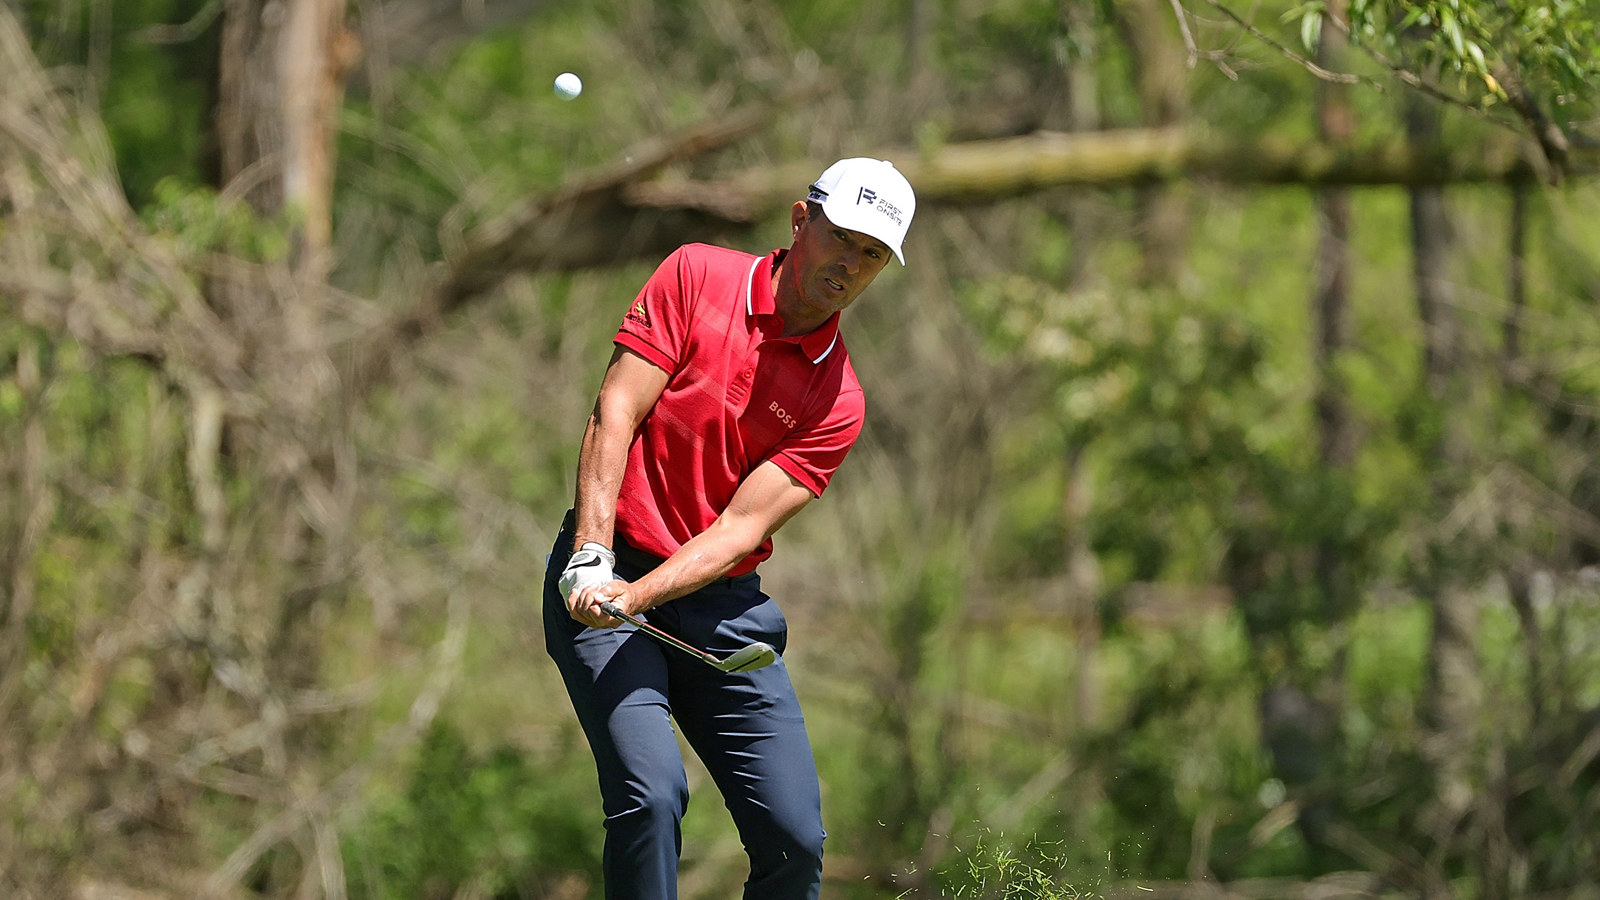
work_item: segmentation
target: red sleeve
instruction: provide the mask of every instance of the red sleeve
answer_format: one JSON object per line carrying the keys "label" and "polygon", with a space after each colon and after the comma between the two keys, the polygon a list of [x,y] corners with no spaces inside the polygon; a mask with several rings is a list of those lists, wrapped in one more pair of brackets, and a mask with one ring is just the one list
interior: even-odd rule
{"label": "red sleeve", "polygon": [[858,437],[864,421],[864,398],[859,388],[841,392],[818,422],[801,425],[790,432],[774,449],[769,458],[810,490],[815,497],[820,497],[837,469]]}
{"label": "red sleeve", "polygon": [[690,258],[687,247],[681,247],[663,261],[643,287],[626,314],[614,342],[639,354],[668,373],[676,373],[682,358],[689,330],[693,300],[698,297],[702,272]]}

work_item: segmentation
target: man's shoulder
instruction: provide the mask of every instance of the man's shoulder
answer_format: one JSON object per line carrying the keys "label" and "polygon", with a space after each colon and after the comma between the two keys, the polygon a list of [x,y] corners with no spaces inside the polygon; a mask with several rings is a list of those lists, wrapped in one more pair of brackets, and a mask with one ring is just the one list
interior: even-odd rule
{"label": "man's shoulder", "polygon": [[708,244],[695,243],[681,246],[674,254],[681,284],[686,285],[689,293],[688,301],[695,307],[705,308],[706,304],[721,310],[730,311],[737,307],[742,308],[752,266],[759,258],[749,253]]}
{"label": "man's shoulder", "polygon": [[693,243],[680,246],[674,255],[678,257],[680,264],[687,264],[703,268],[709,275],[733,275],[742,277],[749,267],[758,257],[746,252],[704,243]]}

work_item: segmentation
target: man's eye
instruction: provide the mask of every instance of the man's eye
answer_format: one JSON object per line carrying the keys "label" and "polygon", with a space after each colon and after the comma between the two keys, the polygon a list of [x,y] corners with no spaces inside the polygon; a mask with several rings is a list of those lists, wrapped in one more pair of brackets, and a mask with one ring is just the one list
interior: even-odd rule
{"label": "man's eye", "polygon": [[867,252],[871,258],[875,260],[880,258],[880,253],[874,249],[869,249]]}
{"label": "man's eye", "polygon": [[847,240],[847,235],[841,230],[835,230],[834,235],[836,238],[842,241]]}

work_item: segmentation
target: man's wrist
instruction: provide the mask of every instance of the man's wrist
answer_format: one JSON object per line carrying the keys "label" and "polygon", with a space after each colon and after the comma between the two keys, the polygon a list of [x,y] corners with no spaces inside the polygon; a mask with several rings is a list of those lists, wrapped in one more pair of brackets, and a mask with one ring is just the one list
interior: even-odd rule
{"label": "man's wrist", "polygon": [[637,580],[629,583],[628,590],[634,608],[629,611],[636,614],[646,612],[663,601],[659,590],[656,584],[657,580],[653,572],[648,572]]}
{"label": "man's wrist", "polygon": [[616,561],[615,552],[609,547],[599,542],[593,541],[581,541],[575,543],[575,553],[589,551],[596,553],[604,560],[608,569],[614,570]]}
{"label": "man's wrist", "polygon": [[573,539],[572,548],[574,552],[580,549],[586,544],[594,544],[609,550],[611,547],[611,541],[607,540],[598,540],[599,536],[591,533],[580,532],[576,532]]}

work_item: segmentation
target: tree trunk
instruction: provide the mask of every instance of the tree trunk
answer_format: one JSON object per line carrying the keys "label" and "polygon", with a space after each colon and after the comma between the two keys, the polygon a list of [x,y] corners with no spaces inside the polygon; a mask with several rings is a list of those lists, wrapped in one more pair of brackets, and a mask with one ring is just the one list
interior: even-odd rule
{"label": "tree trunk", "polygon": [[1325,467],[1342,470],[1348,466],[1353,456],[1349,423],[1349,413],[1336,363],[1338,355],[1344,347],[1348,325],[1348,293],[1350,202],[1347,188],[1327,188],[1318,193],[1317,206],[1320,229],[1315,270],[1316,282],[1313,304],[1314,347],[1313,359],[1317,372],[1318,386],[1315,400],[1318,435],[1319,457]]}
{"label": "tree trunk", "polygon": [[[1353,457],[1347,405],[1335,362],[1345,343],[1348,319],[1350,198],[1347,188],[1331,187],[1320,190],[1317,199],[1320,226],[1316,270],[1317,283],[1313,304],[1315,339],[1313,357],[1317,372],[1318,386],[1316,400],[1320,458],[1324,466],[1343,470]],[[1320,139],[1336,147],[1348,147],[1355,133],[1355,119],[1347,85],[1319,82],[1317,122]],[[1319,65],[1337,68],[1343,65],[1346,38],[1331,25],[1321,28],[1318,55]],[[1330,15],[1342,16],[1342,8],[1335,8]]]}
{"label": "tree trunk", "polygon": [[1527,703],[1532,727],[1536,733],[1542,728],[1546,706],[1545,697],[1545,676],[1544,672],[1545,654],[1543,631],[1533,602],[1531,576],[1523,567],[1513,567],[1507,574],[1507,585],[1511,604],[1518,618],[1522,637],[1522,649],[1526,667]]}
{"label": "tree trunk", "polygon": [[1446,396],[1455,362],[1455,340],[1453,289],[1446,273],[1449,241],[1447,213],[1442,188],[1434,186],[1419,186],[1410,190],[1411,221],[1416,299],[1423,332],[1423,382],[1428,392],[1437,400]]}
{"label": "tree trunk", "polygon": [[[1084,0],[1062,0],[1058,13],[1058,22],[1064,34],[1068,57],[1061,66],[1063,89],[1059,93],[1065,100],[1065,109],[1061,111],[1062,124],[1067,132],[1079,133],[1097,131],[1101,126],[1098,100],[1097,47],[1094,7]],[[1065,280],[1068,289],[1082,285],[1088,277],[1095,235],[1098,231],[1092,198],[1075,194],[1066,199],[1066,223],[1071,239],[1071,254]],[[1053,127],[1057,124],[1047,120],[1046,124]]]}
{"label": "tree trunk", "polygon": [[[1341,479],[1349,468],[1355,451],[1345,387],[1337,363],[1345,347],[1349,312],[1349,259],[1350,199],[1347,187],[1326,187],[1318,191],[1314,200],[1319,228],[1311,312],[1316,392],[1313,400],[1320,465],[1328,477]],[[1286,785],[1307,791],[1327,772],[1340,740],[1338,715],[1343,695],[1343,656],[1341,651],[1313,694],[1283,681],[1269,686],[1261,697],[1261,734],[1274,762],[1274,771]],[[1351,594],[1338,541],[1331,536],[1317,540],[1314,575],[1327,621],[1339,622],[1351,614]],[[1354,134],[1354,115],[1346,85],[1318,82],[1316,120],[1320,139],[1336,148],[1348,147]],[[1301,798],[1297,824],[1306,841],[1315,847],[1326,844],[1333,813],[1326,798],[1312,795]],[[1317,61],[1326,68],[1341,69],[1346,48],[1343,34],[1326,22],[1320,32]],[[1342,17],[1344,7],[1336,0],[1327,16]]]}
{"label": "tree trunk", "polygon": [[[1062,512],[1066,527],[1065,555],[1068,609],[1075,610],[1074,703],[1074,731],[1079,737],[1092,733],[1100,724],[1103,703],[1100,658],[1101,631],[1099,603],[1103,580],[1099,562],[1090,545],[1088,523],[1093,504],[1094,480],[1085,459],[1087,447],[1082,439],[1069,436],[1067,452],[1063,461],[1065,486],[1062,499]],[[1085,0],[1061,0],[1057,22],[1063,33],[1067,55],[1060,68],[1064,109],[1056,105],[1050,112],[1061,119],[1059,123],[1046,120],[1046,125],[1063,126],[1071,133],[1092,132],[1100,128],[1095,20],[1095,7]],[[1098,231],[1095,197],[1075,191],[1065,198],[1065,220],[1071,243],[1071,254],[1064,280],[1069,292],[1084,285],[1091,275],[1090,267]],[[1085,772],[1080,776],[1086,792],[1098,791],[1099,772]]]}
{"label": "tree trunk", "polygon": [[[330,266],[331,208],[336,122],[346,76],[356,58],[358,43],[344,27],[346,0],[236,0],[227,5],[223,21],[217,121],[225,192],[245,198],[262,216],[288,216],[295,224],[290,272],[298,287],[287,291],[261,280],[230,279],[211,284],[213,302],[240,328],[271,415],[253,425],[249,440],[281,487],[271,495],[282,502],[278,553],[292,570],[304,562],[311,524],[297,508],[301,491],[321,492],[320,482],[333,476],[339,429],[329,420],[340,385],[324,342],[325,282]],[[267,592],[282,592],[291,609],[301,593],[287,582]],[[316,498],[310,508],[324,508],[323,498]]]}
{"label": "tree trunk", "polygon": [[1098,47],[1094,6],[1085,0],[1063,0],[1059,13],[1060,24],[1066,34],[1070,55],[1064,67],[1066,76],[1067,130],[1074,132],[1094,131],[1102,127],[1098,98],[1098,84],[1097,63]]}
{"label": "tree trunk", "polygon": [[[287,215],[296,224],[290,270],[299,287],[287,292],[265,283],[234,280],[212,285],[213,302],[246,331],[259,381],[288,434],[332,436],[321,428],[339,383],[323,342],[324,284],[330,269],[331,211],[337,120],[346,77],[358,54],[358,42],[344,26],[346,0],[233,0],[224,11],[217,125],[225,192],[246,199],[263,216]],[[303,448],[299,440],[266,439],[270,426],[259,437],[267,442],[258,448],[273,458],[267,468],[282,477],[283,497],[295,497],[312,467],[332,471],[331,447]],[[304,549],[305,516],[286,511],[280,543],[291,563]]]}
{"label": "tree trunk", "polygon": [[[1160,129],[1181,124],[1188,110],[1186,52],[1176,32],[1170,5],[1159,0],[1121,0],[1116,8],[1133,54],[1143,125]],[[1182,266],[1187,234],[1187,198],[1167,186],[1149,185],[1137,188],[1137,229],[1143,257],[1142,282],[1151,285],[1173,285]]]}
{"label": "tree trunk", "polygon": [[1521,352],[1521,323],[1526,304],[1526,231],[1528,188],[1526,183],[1518,182],[1511,185],[1511,198],[1509,246],[1508,309],[1503,324],[1503,362],[1509,366],[1519,363]]}
{"label": "tree trunk", "polygon": [[[1317,205],[1320,228],[1316,264],[1316,281],[1312,318],[1314,330],[1313,358],[1317,382],[1315,404],[1320,462],[1331,473],[1343,473],[1350,467],[1355,450],[1345,389],[1338,368],[1338,355],[1343,351],[1348,328],[1350,195],[1347,188],[1329,187],[1318,192]],[[1317,125],[1320,139],[1336,147],[1349,146],[1355,130],[1355,119],[1347,85],[1318,82]],[[1316,579],[1331,621],[1342,619],[1349,611],[1348,591],[1343,587],[1341,552],[1332,539],[1320,540],[1316,556]],[[1347,43],[1342,33],[1330,25],[1321,28],[1318,52],[1318,63],[1328,68],[1342,69]],[[1342,17],[1343,9],[1337,5],[1329,14]]]}
{"label": "tree trunk", "polygon": [[217,120],[224,184],[266,216],[294,210],[300,218],[298,269],[317,281],[327,275],[336,126],[346,76],[358,56],[359,42],[344,26],[346,0],[234,0],[224,11]]}
{"label": "tree trunk", "polygon": [[907,24],[907,66],[908,82],[915,88],[921,85],[924,80],[932,74],[933,65],[933,36],[937,10],[937,0],[910,0]]}
{"label": "tree trunk", "polygon": [[1103,582],[1101,568],[1089,542],[1088,522],[1093,502],[1094,481],[1085,460],[1085,448],[1080,444],[1073,444],[1066,455],[1063,509],[1067,525],[1065,550],[1068,609],[1076,611],[1075,702],[1075,725],[1079,734],[1088,734],[1098,725],[1101,714],[1101,680],[1099,676],[1098,652],[1101,635],[1098,602]]}
{"label": "tree trunk", "polygon": [[936,98],[939,78],[935,63],[935,36],[939,11],[938,0],[910,0],[906,24],[906,61],[904,102],[898,110],[902,136],[914,139],[917,126],[924,120]]}
{"label": "tree trunk", "polygon": [[[1418,185],[1410,189],[1411,233],[1414,255],[1414,275],[1418,312],[1423,328],[1423,378],[1426,389],[1436,399],[1444,399],[1455,364],[1456,332],[1452,285],[1448,277],[1450,229],[1442,188],[1434,185]],[[1423,144],[1437,140],[1439,133],[1438,111],[1431,105],[1418,99],[1408,105],[1406,116],[1408,135],[1413,142]]]}
{"label": "tree trunk", "polygon": [[[1446,571],[1437,571],[1425,589],[1433,620],[1422,714],[1430,733],[1422,748],[1435,769],[1436,814],[1428,818],[1437,836],[1446,837],[1474,798],[1469,774],[1479,697],[1475,643],[1477,612],[1472,595]],[[1410,190],[1410,215],[1416,301],[1423,332],[1422,385],[1435,402],[1443,424],[1434,452],[1441,502],[1448,502],[1443,485],[1464,461],[1467,443],[1456,420],[1463,401],[1462,380],[1456,373],[1459,333],[1449,268],[1451,233],[1442,187],[1417,185]],[[1440,115],[1434,106],[1414,98],[1405,112],[1408,135],[1415,142],[1438,140]]]}
{"label": "tree trunk", "polygon": [[1422,745],[1424,756],[1434,765],[1435,799],[1440,815],[1428,817],[1436,837],[1448,841],[1459,818],[1467,813],[1476,793],[1470,769],[1476,755],[1476,723],[1482,699],[1475,645],[1478,614],[1474,599],[1466,588],[1453,584],[1432,585],[1428,596],[1434,624],[1430,641],[1423,718],[1428,734]]}
{"label": "tree trunk", "polygon": [[[1318,193],[1317,206],[1321,228],[1316,261],[1316,287],[1313,302],[1314,341],[1313,358],[1317,373],[1317,387],[1314,401],[1318,436],[1319,457],[1325,471],[1333,475],[1347,472],[1353,459],[1355,448],[1345,390],[1338,367],[1338,357],[1344,347],[1347,333],[1350,201],[1348,188],[1327,188]],[[1350,611],[1350,591],[1346,588],[1340,547],[1333,538],[1322,538],[1316,549],[1315,575],[1330,621],[1342,620]]]}

